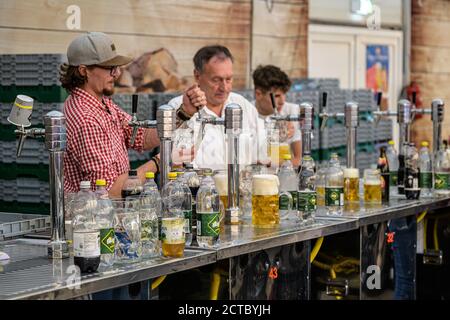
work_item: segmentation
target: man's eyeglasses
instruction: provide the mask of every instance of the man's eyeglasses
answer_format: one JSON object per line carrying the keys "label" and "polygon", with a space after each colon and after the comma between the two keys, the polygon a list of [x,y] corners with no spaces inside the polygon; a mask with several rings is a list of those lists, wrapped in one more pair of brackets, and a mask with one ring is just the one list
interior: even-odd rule
{"label": "man's eyeglasses", "polygon": [[118,71],[120,67],[118,66],[102,66],[96,65],[94,66],[102,69],[110,70],[110,75],[113,76],[118,73]]}

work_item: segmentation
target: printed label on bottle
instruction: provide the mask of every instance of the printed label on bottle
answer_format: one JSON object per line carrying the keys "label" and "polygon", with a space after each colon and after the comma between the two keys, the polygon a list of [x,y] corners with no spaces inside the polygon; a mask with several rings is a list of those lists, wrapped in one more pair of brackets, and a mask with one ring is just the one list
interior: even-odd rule
{"label": "printed label on bottle", "polygon": [[420,188],[424,188],[431,189],[432,187],[432,172],[420,172],[420,174],[419,179],[420,177],[419,184]]}
{"label": "printed label on bottle", "polygon": [[185,232],[184,234],[185,218],[163,218],[161,225],[161,239],[163,243],[168,244],[179,244],[185,242]]}
{"label": "printed label on bottle", "polygon": [[141,241],[150,241],[158,238],[158,222],[157,218],[152,220],[141,220]]}
{"label": "printed label on bottle", "polygon": [[328,206],[343,206],[344,204],[344,188],[342,187],[326,187],[325,190],[325,205]]}
{"label": "printed label on bottle", "polygon": [[390,186],[397,186],[398,180],[398,172],[396,171],[390,171]]}
{"label": "printed label on bottle", "polygon": [[100,229],[100,250],[101,254],[112,254],[114,253],[115,245],[115,236],[114,229],[112,228],[103,228],[105,229]]}
{"label": "printed label on bottle", "polygon": [[279,200],[279,210],[288,210],[289,208],[289,197],[286,195],[280,195]]}
{"label": "printed label on bottle", "polygon": [[100,232],[97,230],[93,231],[73,232],[73,238],[74,256],[79,257],[83,257],[87,258],[100,256]]}
{"label": "printed label on bottle", "polygon": [[117,243],[119,250],[119,256],[124,257],[133,258],[137,258],[138,254],[135,252],[131,252],[130,249],[132,249],[132,241],[129,235],[126,231],[122,230],[115,230],[115,235]]}
{"label": "printed label on bottle", "polygon": [[449,174],[447,173],[435,173],[435,175],[434,188],[437,190],[445,190],[449,189]]}
{"label": "printed label on bottle", "polygon": [[205,236],[218,237],[220,232],[219,217],[220,213],[218,212],[206,212],[208,213],[197,212],[197,235],[200,236]]}
{"label": "printed label on bottle", "polygon": [[192,210],[188,210],[184,211],[184,219],[185,217],[184,224],[184,232],[187,234],[191,233],[192,217]]}
{"label": "printed label on bottle", "polygon": [[298,210],[304,212],[308,212],[315,211],[317,208],[317,193],[314,191],[301,191],[299,192],[298,193]]}

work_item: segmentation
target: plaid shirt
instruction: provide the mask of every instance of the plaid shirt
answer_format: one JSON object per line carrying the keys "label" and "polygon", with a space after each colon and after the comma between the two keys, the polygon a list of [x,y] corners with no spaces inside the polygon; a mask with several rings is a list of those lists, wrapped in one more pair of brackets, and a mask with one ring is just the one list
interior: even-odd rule
{"label": "plaid shirt", "polygon": [[[91,187],[94,189],[96,179],[105,179],[109,190],[119,175],[127,172],[130,168],[129,160],[127,151],[132,133],[132,129],[127,123],[132,117],[122,110],[109,98],[103,96],[103,103],[93,96],[80,88],[75,88],[65,102],[64,113],[66,118],[67,146],[64,158],[64,189],[66,193],[79,191],[81,181],[91,181]],[[133,149],[142,151],[144,143],[144,129],[139,128]]]}

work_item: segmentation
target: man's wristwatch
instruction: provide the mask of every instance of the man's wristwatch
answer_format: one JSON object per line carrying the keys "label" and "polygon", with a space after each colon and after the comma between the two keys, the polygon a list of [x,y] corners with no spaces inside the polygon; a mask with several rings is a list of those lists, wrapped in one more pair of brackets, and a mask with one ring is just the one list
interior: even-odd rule
{"label": "man's wristwatch", "polygon": [[192,116],[186,113],[187,112],[183,110],[183,104],[181,104],[176,113],[177,117],[178,118],[183,121],[188,121]]}

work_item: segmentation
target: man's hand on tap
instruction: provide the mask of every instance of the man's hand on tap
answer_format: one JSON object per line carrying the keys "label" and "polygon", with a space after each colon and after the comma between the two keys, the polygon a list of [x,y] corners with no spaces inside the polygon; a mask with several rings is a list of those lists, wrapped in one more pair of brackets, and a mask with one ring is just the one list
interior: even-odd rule
{"label": "man's hand on tap", "polygon": [[187,89],[186,90],[183,95],[183,110],[188,114],[191,116],[197,112],[198,112],[200,108],[201,108],[207,104],[206,96],[204,92],[199,88],[198,84],[194,84]]}

